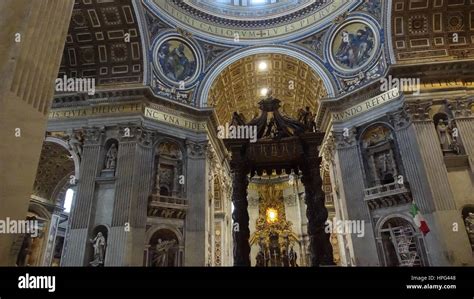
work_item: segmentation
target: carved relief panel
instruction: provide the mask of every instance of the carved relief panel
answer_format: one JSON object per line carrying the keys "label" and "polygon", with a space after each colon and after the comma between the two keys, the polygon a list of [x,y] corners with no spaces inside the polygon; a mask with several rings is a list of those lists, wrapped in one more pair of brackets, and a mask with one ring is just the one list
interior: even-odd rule
{"label": "carved relief panel", "polygon": [[366,180],[369,187],[387,184],[395,182],[396,178],[400,173],[397,161],[397,154],[394,140],[392,132],[388,127],[381,125],[377,125],[371,127],[364,132],[361,139],[362,145],[362,151],[366,172]]}

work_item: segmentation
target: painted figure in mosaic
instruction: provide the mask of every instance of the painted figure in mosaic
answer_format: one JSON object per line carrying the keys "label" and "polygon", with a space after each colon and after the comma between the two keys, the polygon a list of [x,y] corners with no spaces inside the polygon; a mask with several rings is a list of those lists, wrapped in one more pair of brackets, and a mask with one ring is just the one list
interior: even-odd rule
{"label": "painted figure in mosaic", "polygon": [[374,46],[373,33],[371,29],[366,26],[365,28],[358,29],[355,34],[345,30],[342,31],[342,41],[335,55],[337,61],[346,66],[350,68],[356,68],[364,64],[369,57],[370,59],[370,55]]}
{"label": "painted figure in mosaic", "polygon": [[158,58],[164,74],[171,80],[178,82],[187,80],[194,74],[196,67],[196,62],[189,59],[186,55],[185,51],[186,47],[183,43],[175,41],[170,42],[165,42],[161,47],[159,51]]}

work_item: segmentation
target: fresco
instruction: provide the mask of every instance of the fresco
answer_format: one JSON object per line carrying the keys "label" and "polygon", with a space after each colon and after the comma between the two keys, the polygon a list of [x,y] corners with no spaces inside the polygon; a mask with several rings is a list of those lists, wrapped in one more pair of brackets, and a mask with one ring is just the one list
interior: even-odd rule
{"label": "fresco", "polygon": [[159,47],[157,60],[161,72],[166,78],[175,83],[183,81],[185,82],[193,78],[196,73],[197,67],[196,56],[190,46],[181,40],[172,38],[164,41]]}
{"label": "fresco", "polygon": [[360,22],[354,22],[356,23],[351,23],[343,27],[337,32],[333,42],[331,51],[332,57],[338,67],[344,70],[353,71],[361,68],[367,64],[373,57],[376,51],[376,46],[377,48],[374,32],[368,25]]}

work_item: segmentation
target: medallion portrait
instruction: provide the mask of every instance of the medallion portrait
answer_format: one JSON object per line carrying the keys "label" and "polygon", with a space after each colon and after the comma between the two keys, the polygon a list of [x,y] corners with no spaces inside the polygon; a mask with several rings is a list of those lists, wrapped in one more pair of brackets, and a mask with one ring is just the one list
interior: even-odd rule
{"label": "medallion portrait", "polygon": [[338,68],[347,71],[355,71],[361,69],[369,63],[375,54],[377,49],[377,40],[375,35],[373,29],[366,24],[361,22],[353,22],[344,26],[337,31],[331,47],[331,55],[334,62]]}
{"label": "medallion portrait", "polygon": [[197,67],[196,55],[190,46],[182,40],[174,38],[171,38],[163,41],[158,47],[158,51],[156,59],[161,73],[163,75],[169,80],[174,83],[185,82],[189,81],[196,75]]}

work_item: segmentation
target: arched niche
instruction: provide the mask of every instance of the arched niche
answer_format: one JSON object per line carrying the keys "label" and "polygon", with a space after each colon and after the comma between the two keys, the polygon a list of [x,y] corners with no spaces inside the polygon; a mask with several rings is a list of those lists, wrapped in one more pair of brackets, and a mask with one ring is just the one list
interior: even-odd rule
{"label": "arched niche", "polygon": [[105,264],[107,251],[109,228],[105,225],[98,225],[92,230],[89,240],[88,238],[89,244],[88,249],[87,254],[88,252],[88,266],[99,267],[103,267]]}
{"label": "arched niche", "polygon": [[401,173],[401,163],[392,128],[388,125],[384,123],[377,123],[369,126],[362,131],[360,137],[360,142],[364,165],[366,183],[367,187],[372,187],[389,184],[396,182],[398,177]]}
{"label": "arched niche", "polygon": [[451,114],[444,111],[440,111],[433,115],[433,121],[439,141],[440,147],[444,155],[458,155],[463,152],[463,148],[460,141],[458,130],[456,126],[455,120],[452,118]]}
{"label": "arched niche", "polygon": [[101,176],[115,176],[117,167],[118,160],[119,146],[119,141],[113,138],[111,138],[107,140],[106,141],[104,145],[104,150],[102,166]]}
{"label": "arched niche", "polygon": [[154,184],[153,193],[161,196],[180,197],[184,196],[183,184],[180,181],[180,176],[184,174],[183,159],[183,153],[181,147],[176,141],[169,139],[165,139],[158,142],[155,146],[154,171]]}
{"label": "arched niche", "polygon": [[384,266],[395,267],[410,267],[429,266],[424,243],[422,235],[414,226],[411,220],[407,215],[389,215],[380,221],[377,226],[377,242],[381,263]]}
{"label": "arched niche", "polygon": [[468,236],[472,251],[474,252],[474,205],[467,205],[463,207],[462,212],[462,217],[466,228],[466,232]]}
{"label": "arched niche", "polygon": [[145,265],[151,267],[174,267],[182,265],[183,255],[184,251],[183,240],[180,232],[171,227],[160,225],[150,230],[147,234],[147,244],[145,252]]}

